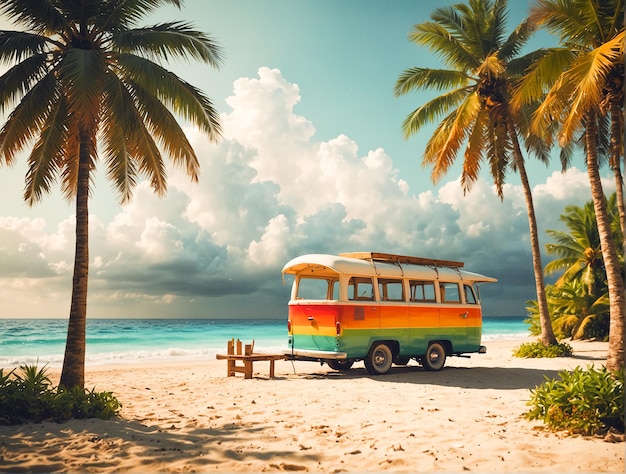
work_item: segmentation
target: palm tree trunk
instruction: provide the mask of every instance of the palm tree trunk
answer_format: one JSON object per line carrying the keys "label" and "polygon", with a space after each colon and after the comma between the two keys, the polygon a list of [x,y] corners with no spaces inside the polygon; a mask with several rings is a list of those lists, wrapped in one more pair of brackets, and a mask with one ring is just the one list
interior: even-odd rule
{"label": "palm tree trunk", "polygon": [[[616,184],[616,192],[617,204],[622,235],[626,237],[626,215],[623,188],[623,176],[621,171],[622,153],[623,147],[622,134],[621,107],[624,105],[620,102],[611,101],[611,167],[614,173]],[[626,245],[626,240],[621,244]]]}
{"label": "palm tree trunk", "polygon": [[[617,199],[617,209],[619,213],[619,222],[624,238],[624,250],[626,250],[626,211],[624,208],[624,177],[622,173],[622,165],[624,149],[624,141],[622,136],[624,124],[622,117],[624,110],[624,95],[622,90],[621,96],[613,97],[610,103],[611,117],[611,167],[615,175],[615,192]],[[622,82],[622,88],[626,87],[626,83]]]}
{"label": "palm tree trunk", "polygon": [[60,382],[60,386],[67,388],[78,387],[84,388],[84,369],[85,363],[86,341],[87,298],[88,282],[89,253],[88,244],[88,207],[90,163],[90,140],[88,132],[80,131],[80,151],[77,188],[76,207],[76,231],[75,256],[71,304],[65,352]]}
{"label": "palm tree trunk", "polygon": [[523,188],[527,207],[533,265],[541,330],[541,341],[544,346],[548,346],[558,344],[553,331],[551,320],[548,308],[543,271],[536,219],[531,189],[525,168],[523,156],[520,148],[516,130],[512,121],[510,121],[508,126],[512,140],[515,163],[519,173]]}
{"label": "palm tree trunk", "polygon": [[603,191],[599,170],[596,141],[597,126],[595,114],[591,111],[586,118],[586,137],[587,167],[596,218],[607,279],[609,294],[610,323],[609,328],[609,347],[606,366],[608,371],[614,371],[624,367],[624,346],[625,334],[624,315],[625,311],[624,288],[624,283],[622,279],[614,240],[607,211],[606,198]]}

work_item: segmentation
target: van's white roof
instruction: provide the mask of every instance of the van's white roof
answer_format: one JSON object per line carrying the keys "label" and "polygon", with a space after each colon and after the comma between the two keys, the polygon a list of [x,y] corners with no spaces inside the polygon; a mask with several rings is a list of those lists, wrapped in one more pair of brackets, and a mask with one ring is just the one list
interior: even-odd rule
{"label": "van's white roof", "polygon": [[[395,260],[401,263],[389,263],[381,260],[357,258],[341,255],[317,254],[309,254],[297,257],[288,262],[283,268],[282,273],[297,275],[305,272],[312,275],[319,274],[328,274],[329,271],[340,274],[348,274],[356,276],[368,276],[405,277],[430,280],[438,279],[446,281],[496,282],[497,279],[459,269],[462,264],[449,266],[431,265],[421,265],[409,263],[402,263],[403,259]],[[441,260],[423,259],[434,262],[447,262]],[[418,259],[418,257],[406,257],[407,259],[412,258]],[[377,255],[391,255],[389,254],[373,254]]]}

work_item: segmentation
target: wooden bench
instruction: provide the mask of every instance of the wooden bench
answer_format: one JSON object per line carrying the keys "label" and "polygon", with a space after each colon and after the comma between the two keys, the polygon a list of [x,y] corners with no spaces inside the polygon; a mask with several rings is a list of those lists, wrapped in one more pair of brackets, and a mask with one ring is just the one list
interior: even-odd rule
{"label": "wooden bench", "polygon": [[[227,354],[217,354],[215,359],[223,360],[227,360],[227,377],[235,376],[236,373],[243,373],[245,379],[251,379],[253,372],[253,363],[260,361],[270,361],[269,377],[274,379],[274,365],[276,360],[285,360],[286,356],[282,354],[253,353],[254,345],[254,341],[250,344],[244,345],[242,353],[242,343],[239,339],[235,342],[232,338],[227,344]],[[243,366],[237,364],[238,361],[243,362]]]}

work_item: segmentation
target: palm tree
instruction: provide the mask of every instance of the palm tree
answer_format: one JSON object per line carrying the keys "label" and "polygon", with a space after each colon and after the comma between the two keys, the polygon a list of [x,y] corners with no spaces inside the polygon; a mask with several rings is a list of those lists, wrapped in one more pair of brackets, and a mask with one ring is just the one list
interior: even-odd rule
{"label": "palm tree", "polygon": [[[433,165],[432,180],[436,183],[447,171],[466,142],[461,181],[466,193],[478,177],[483,161],[487,160],[499,197],[503,198],[503,186],[508,168],[519,171],[527,206],[535,282],[542,327],[541,340],[544,345],[556,344],[548,311],[536,220],[532,196],[518,137],[519,130],[524,130],[528,118],[523,107],[513,110],[509,104],[511,91],[519,74],[535,56],[515,57],[534,31],[532,24],[524,20],[509,37],[504,38],[507,0],[469,0],[469,5],[461,4],[436,9],[431,16],[432,20],[414,26],[408,38],[419,45],[426,46],[441,56],[450,69],[435,69],[416,67],[406,69],[397,80],[394,90],[397,96],[421,89],[433,89],[446,92],[424,104],[408,115],[403,124],[403,131],[407,138],[424,126],[443,117],[426,146],[423,161],[424,166]],[[543,161],[547,160],[547,154],[541,143],[529,135],[526,145],[534,150]]]}
{"label": "palm tree", "polygon": [[[624,286],[599,171],[598,136],[603,116],[609,113],[611,120],[612,158],[611,165],[618,168],[622,166],[614,156],[622,154],[623,113],[616,113],[615,106],[623,110],[623,103],[616,105],[615,97],[620,94],[617,84],[623,84],[624,70],[624,0],[539,0],[531,9],[530,20],[560,36],[563,47],[550,49],[529,71],[520,88],[519,103],[537,101],[550,88],[533,119],[532,129],[550,143],[555,124],[559,144],[563,147],[570,146],[581,132],[586,156],[586,162],[609,290],[610,310],[610,331],[607,370],[615,370],[624,367],[625,311]],[[621,177],[620,172],[617,195],[623,200]]]}
{"label": "palm tree", "polygon": [[[591,338],[606,339],[608,334],[609,322],[608,297],[605,284],[604,291],[597,291],[596,295],[588,295],[586,286],[579,280],[565,281],[561,286],[551,285],[546,285],[546,292],[554,331],[557,338],[587,339]],[[528,317],[525,321],[529,326],[530,334],[537,335],[541,333],[537,304],[536,300],[526,301],[526,308]]]}
{"label": "palm tree", "polygon": [[[559,257],[548,263],[545,268],[545,273],[549,275],[559,271],[564,271],[556,283],[557,287],[571,281],[577,280],[584,284],[588,294],[594,295],[599,285],[606,291],[606,274],[602,254],[599,234],[594,212],[593,201],[588,201],[583,208],[573,205],[565,207],[565,213],[560,216],[560,220],[564,223],[568,231],[547,230],[546,233],[554,239],[556,243],[549,243],[545,245],[547,253]],[[622,240],[622,235],[618,215],[616,194],[614,193],[608,199],[607,208],[616,240]],[[620,250],[618,248],[618,258],[620,258]],[[621,258],[623,262],[623,253]]]}
{"label": "palm tree", "polygon": [[581,281],[573,280],[565,283],[559,287],[553,287],[552,291],[548,291],[550,300],[554,309],[553,325],[556,332],[562,334],[562,337],[570,337],[574,339],[587,339],[592,338],[604,339],[608,332],[608,295],[605,291],[600,294],[588,293],[586,286]]}
{"label": "palm tree", "polygon": [[197,126],[214,141],[221,135],[218,115],[209,99],[200,91],[161,66],[159,62],[171,58],[193,58],[217,67],[220,62],[220,49],[211,38],[184,22],[170,22],[147,27],[135,27],[136,23],[159,6],[168,3],[180,8],[183,1],[176,0],[2,0],[0,12],[23,27],[25,31],[0,31],[0,61],[16,63],[0,77],[0,108],[16,105],[0,131],[0,163],[12,166],[18,153],[31,145],[24,197],[29,206],[39,202],[58,178],[65,197],[76,201],[76,243],[71,302],[66,347],[60,385],[65,387],[84,386],[85,339],[89,258],[88,245],[88,205],[92,176],[100,157],[123,203],[129,201],[138,178],[146,176],[157,195],[163,195],[167,189],[163,151],[196,182],[199,166],[196,155],[173,113],[177,113]]}

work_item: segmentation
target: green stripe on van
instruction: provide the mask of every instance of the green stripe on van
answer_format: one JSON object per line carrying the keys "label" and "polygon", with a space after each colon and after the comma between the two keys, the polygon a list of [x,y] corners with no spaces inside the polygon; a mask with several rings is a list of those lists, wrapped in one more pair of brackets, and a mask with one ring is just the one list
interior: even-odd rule
{"label": "green stripe on van", "polygon": [[413,356],[420,356],[424,354],[430,341],[451,341],[454,353],[467,353],[478,352],[481,340],[481,328],[450,327],[442,328],[388,328],[383,330],[377,329],[345,329],[341,337],[331,336],[303,335],[298,334],[292,335],[294,349],[306,350],[335,351],[346,352],[349,358],[365,358],[373,342],[378,341],[395,341],[399,344],[400,355]]}

